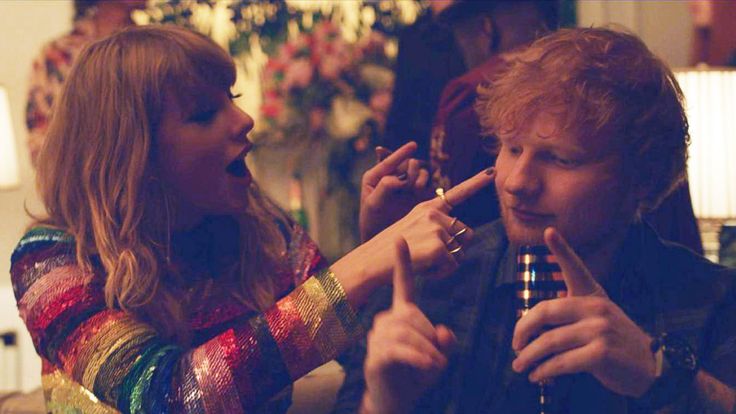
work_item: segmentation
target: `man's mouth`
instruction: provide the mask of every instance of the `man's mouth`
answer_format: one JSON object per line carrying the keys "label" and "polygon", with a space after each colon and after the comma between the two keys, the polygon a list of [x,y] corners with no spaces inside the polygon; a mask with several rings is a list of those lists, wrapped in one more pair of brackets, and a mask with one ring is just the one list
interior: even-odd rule
{"label": "man's mouth", "polygon": [[515,207],[511,207],[510,210],[514,217],[520,221],[525,222],[540,222],[548,220],[553,216],[549,214],[545,214],[533,211]]}

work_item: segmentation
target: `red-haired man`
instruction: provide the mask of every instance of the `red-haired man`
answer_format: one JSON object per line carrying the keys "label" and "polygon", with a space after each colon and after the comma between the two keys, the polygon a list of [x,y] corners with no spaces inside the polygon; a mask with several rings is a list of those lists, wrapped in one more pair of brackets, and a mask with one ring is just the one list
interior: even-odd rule
{"label": "red-haired man", "polygon": [[[376,317],[368,339],[364,371],[359,348],[347,364],[347,380],[341,396],[342,407],[361,404],[361,412],[472,413],[537,413],[539,380],[555,378],[551,393],[556,413],[651,413],[665,408],[677,413],[733,413],[736,398],[736,272],[712,263],[681,246],[663,241],[639,216],[654,207],[685,178],[689,134],[681,93],[673,73],[634,36],[609,29],[564,29],[541,39],[513,58],[488,89],[482,90],[477,107],[483,129],[499,138],[495,183],[502,219],[475,230],[475,244],[466,248],[463,264],[449,280],[425,280],[417,293],[396,295],[390,308]],[[518,245],[547,245],[560,264],[569,296],[541,302],[517,322],[515,311],[516,254]]]}

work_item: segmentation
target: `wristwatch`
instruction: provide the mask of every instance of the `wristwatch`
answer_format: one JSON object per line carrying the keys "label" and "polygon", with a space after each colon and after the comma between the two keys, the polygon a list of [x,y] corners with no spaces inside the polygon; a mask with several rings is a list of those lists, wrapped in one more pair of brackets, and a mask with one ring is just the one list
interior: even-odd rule
{"label": "wristwatch", "polygon": [[697,358],[692,348],[684,339],[671,334],[663,333],[652,340],[651,349],[657,363],[655,381],[647,392],[637,400],[637,404],[653,410],[657,410],[674,402],[689,391],[699,367]]}

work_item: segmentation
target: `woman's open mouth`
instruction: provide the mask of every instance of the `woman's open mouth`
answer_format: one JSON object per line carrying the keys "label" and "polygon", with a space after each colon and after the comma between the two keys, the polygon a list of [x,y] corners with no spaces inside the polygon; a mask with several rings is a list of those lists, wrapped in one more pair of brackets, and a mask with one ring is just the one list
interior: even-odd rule
{"label": "woman's open mouth", "polygon": [[247,167],[245,161],[246,154],[252,149],[252,145],[248,140],[247,144],[235,158],[227,165],[226,169],[226,173],[234,177],[239,178],[250,178],[250,173]]}
{"label": "woman's open mouth", "polygon": [[250,173],[245,163],[244,157],[239,157],[234,160],[228,164],[226,168],[226,172],[232,176],[239,178],[245,178],[250,177]]}

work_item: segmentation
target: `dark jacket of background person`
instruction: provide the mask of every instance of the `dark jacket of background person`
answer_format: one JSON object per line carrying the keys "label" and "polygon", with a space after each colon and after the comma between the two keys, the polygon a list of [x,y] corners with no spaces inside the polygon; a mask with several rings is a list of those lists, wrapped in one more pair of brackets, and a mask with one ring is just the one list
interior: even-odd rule
{"label": "dark jacket of background person", "polygon": [[[501,57],[496,55],[461,76],[450,81],[442,93],[432,128],[430,158],[433,186],[438,187],[449,188],[495,163],[495,158],[487,147],[496,141],[492,138],[483,138],[479,121],[474,105],[478,96],[477,87],[482,84],[487,84],[488,79],[504,65]],[[486,223],[500,217],[497,199],[494,186],[489,186],[476,194],[453,211],[467,225],[474,226]]]}
{"label": "dark jacket of background person", "polygon": [[417,141],[419,148],[414,157],[427,160],[429,155],[429,143],[432,120],[435,114],[442,89],[449,80],[465,72],[465,65],[449,28],[436,22],[433,14],[429,10],[412,25],[404,29],[399,37],[399,48],[396,65],[396,76],[392,104],[387,120],[384,136],[382,141],[383,145],[393,150],[412,140]]}

